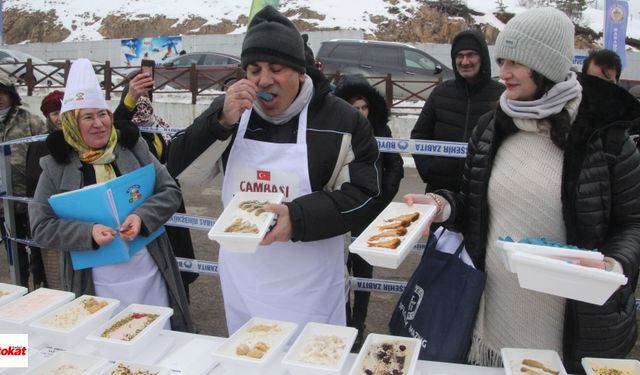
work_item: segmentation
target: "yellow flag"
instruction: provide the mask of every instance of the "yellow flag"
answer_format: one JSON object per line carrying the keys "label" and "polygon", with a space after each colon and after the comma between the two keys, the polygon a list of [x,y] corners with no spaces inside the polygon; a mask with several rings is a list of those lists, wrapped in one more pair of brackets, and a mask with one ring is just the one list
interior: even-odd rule
{"label": "yellow flag", "polygon": [[273,6],[274,8],[278,9],[279,5],[279,0],[252,0],[252,3],[249,16],[247,23],[247,27],[248,27],[255,14],[261,10],[263,8],[269,5]]}

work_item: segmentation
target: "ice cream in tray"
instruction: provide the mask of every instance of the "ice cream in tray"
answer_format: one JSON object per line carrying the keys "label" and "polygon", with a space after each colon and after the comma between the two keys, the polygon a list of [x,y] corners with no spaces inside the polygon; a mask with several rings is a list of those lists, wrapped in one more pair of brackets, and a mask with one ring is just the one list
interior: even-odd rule
{"label": "ice cream in tray", "polygon": [[36,366],[29,368],[25,374],[26,375],[87,375],[96,374],[107,361],[95,356],[65,351],[57,351],[52,357]]}
{"label": "ice cream in tray", "polygon": [[275,222],[275,214],[264,210],[263,206],[269,203],[274,204],[281,203],[284,197],[282,193],[238,192],[234,196],[215,223],[208,234],[209,239],[214,240],[226,251],[252,253],[256,251],[260,243],[270,228],[270,225]]}
{"label": "ice cream in tray", "polygon": [[104,357],[114,360],[121,359],[126,360],[134,358],[149,345],[153,342],[164,325],[174,312],[171,308],[149,305],[131,304],[124,310],[105,323],[100,326],[87,336],[87,340],[94,344]]}
{"label": "ice cream in tray", "polygon": [[362,347],[349,374],[350,375],[384,375],[388,374],[403,375],[409,375],[414,374],[421,346],[421,343],[419,339],[376,334],[369,334]]}
{"label": "ice cream in tray", "polygon": [[28,289],[25,287],[20,286],[11,284],[0,283],[0,306],[10,302],[22,296],[27,293]]}
{"label": "ice cream in tray", "polygon": [[371,265],[396,269],[402,262],[421,237],[436,211],[436,206],[430,205],[414,204],[410,206],[404,203],[392,202],[381,212],[349,247],[350,252],[358,254]]}
{"label": "ice cream in tray", "polygon": [[283,366],[288,369],[292,375],[336,375],[341,374],[346,362],[348,355],[357,335],[356,328],[310,322],[305,327],[292,346],[282,361]]}
{"label": "ice cream in tray", "polygon": [[14,300],[0,307],[0,332],[5,333],[25,333],[26,329],[26,325],[50,311],[73,299],[74,293],[44,288],[40,288],[24,296]]}
{"label": "ice cream in tray", "polygon": [[120,302],[114,299],[84,295],[64,305],[31,323],[29,326],[32,331],[41,335],[42,340],[47,344],[61,348],[68,349],[83,339],[99,325],[107,321]]}
{"label": "ice cream in tray", "polygon": [[257,318],[252,318],[221,345],[218,349],[213,352],[213,356],[221,363],[227,373],[248,375],[253,374],[264,374],[269,373],[270,366],[274,364],[275,359],[296,329],[298,324],[288,322]]}

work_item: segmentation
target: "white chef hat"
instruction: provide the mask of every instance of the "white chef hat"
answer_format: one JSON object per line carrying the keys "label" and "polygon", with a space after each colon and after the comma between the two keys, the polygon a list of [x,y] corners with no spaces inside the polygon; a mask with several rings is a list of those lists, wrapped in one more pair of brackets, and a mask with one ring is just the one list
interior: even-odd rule
{"label": "white chef hat", "polygon": [[88,59],[82,58],[74,61],[71,67],[68,75],[61,109],[61,113],[77,109],[95,108],[104,109],[109,109],[108,105],[105,99],[94,71],[91,63]]}

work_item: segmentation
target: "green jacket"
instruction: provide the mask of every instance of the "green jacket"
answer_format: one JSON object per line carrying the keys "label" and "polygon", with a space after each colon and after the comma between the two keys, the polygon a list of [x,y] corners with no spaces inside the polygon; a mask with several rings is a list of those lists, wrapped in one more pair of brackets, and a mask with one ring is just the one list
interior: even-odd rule
{"label": "green jacket", "polygon": [[[14,106],[3,123],[0,123],[0,129],[2,133],[2,142],[20,138],[38,135],[47,133],[47,129],[43,120],[38,116],[33,114],[19,106]],[[26,196],[27,192],[27,170],[26,165],[27,153],[29,144],[25,144],[11,145],[10,163],[11,167],[12,195],[18,196]],[[16,211],[22,213],[26,213],[26,206],[21,204],[16,206]],[[0,213],[2,209],[0,205]]]}

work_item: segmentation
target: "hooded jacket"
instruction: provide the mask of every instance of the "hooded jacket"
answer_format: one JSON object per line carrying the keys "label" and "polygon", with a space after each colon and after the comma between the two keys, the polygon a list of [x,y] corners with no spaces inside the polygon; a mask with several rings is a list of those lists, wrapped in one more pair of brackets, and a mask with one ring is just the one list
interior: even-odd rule
{"label": "hooded jacket", "polygon": [[[292,223],[292,241],[313,241],[333,237],[366,225],[376,216],[373,200],[380,195],[380,155],[371,127],[359,112],[342,100],[329,94],[329,82],[319,71],[312,69],[307,72],[314,84],[314,94],[309,105],[307,131],[308,168],[312,193],[297,198],[287,203]],[[223,108],[224,95],[214,100],[209,108],[194,120],[193,124],[175,136],[170,144],[167,165],[171,174],[182,183],[204,184],[225,168],[231,147],[236,135],[237,126],[229,130],[218,122],[218,117]],[[299,114],[286,123],[277,126],[266,122],[253,110],[245,136],[253,140],[275,143],[296,143]]]}
{"label": "hooded jacket", "polygon": [[[334,94],[348,102],[350,100],[355,97],[360,96],[364,97],[368,103],[369,111],[368,120],[373,129],[374,136],[379,137],[392,137],[391,130],[388,125],[389,115],[389,109],[383,96],[365,80],[355,77],[354,78],[348,77],[336,88]],[[403,160],[399,153],[381,153],[381,159],[382,175],[381,188],[382,194],[376,201],[380,212],[392,201],[399,189],[400,182],[404,176]],[[360,230],[354,230],[351,234],[359,234],[364,228]]]}
{"label": "hooded jacket", "polygon": [[[480,48],[481,64],[477,79],[472,82],[460,76],[455,61],[454,48],[452,48],[452,65],[456,78],[443,82],[434,89],[427,100],[411,133],[411,139],[419,139],[458,142],[467,142],[480,116],[487,112],[496,108],[497,101],[504,89],[504,85],[491,79],[491,69],[490,58],[487,45],[482,34],[477,31],[469,30],[458,33],[453,41],[452,47],[462,38],[474,38]],[[426,190],[431,191],[439,189],[458,191],[464,164],[464,158],[443,157],[413,154],[416,167],[422,179],[427,185]]]}
{"label": "hooded jacket", "polygon": [[[562,209],[568,244],[588,249],[598,249],[606,256],[612,257],[622,265],[629,282],[617,290],[603,306],[566,299],[563,340],[563,358],[569,372],[581,372],[580,361],[582,357],[624,358],[634,345],[637,335],[634,294],[640,261],[640,154],[626,132],[635,111],[629,104],[633,98],[623,89],[599,78],[585,75],[579,78],[584,90],[577,117],[570,129],[564,153],[561,193]],[[478,269],[484,269],[487,240],[489,213],[487,191],[494,158],[503,140],[518,130],[511,119],[499,109],[481,118],[470,139],[464,174],[459,195],[449,191],[437,191],[451,203],[451,215],[444,225],[462,230],[466,249]]]}

